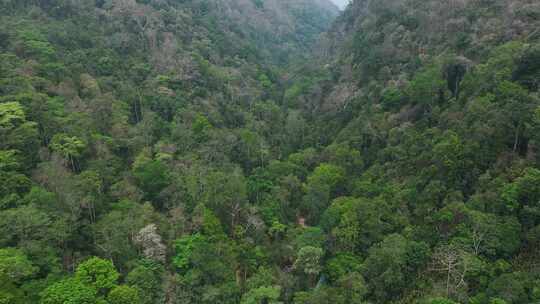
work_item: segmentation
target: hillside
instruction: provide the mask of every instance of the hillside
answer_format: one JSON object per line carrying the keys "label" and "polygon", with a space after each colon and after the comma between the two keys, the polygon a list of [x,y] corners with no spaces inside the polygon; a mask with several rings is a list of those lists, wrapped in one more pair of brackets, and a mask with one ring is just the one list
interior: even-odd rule
{"label": "hillside", "polygon": [[[246,280],[257,269],[240,255],[251,255],[262,250],[247,238],[237,236],[249,216],[257,226],[256,232],[264,237],[266,229],[258,210],[247,208],[253,194],[248,189],[248,177],[258,167],[295,148],[286,146],[287,139],[296,135],[284,131],[288,114],[280,107],[282,86],[280,72],[291,58],[301,58],[338,13],[336,7],[325,1],[162,1],[113,0],[109,1],[0,1],[0,303],[181,303],[237,303],[247,291]],[[208,260],[209,268],[194,267],[188,276],[174,247],[198,232],[208,239],[196,247],[200,259]],[[88,260],[90,271],[111,271],[106,284],[89,286],[70,279],[71,273],[93,255],[107,260]]]}
{"label": "hillside", "polygon": [[[324,147],[319,155],[323,157],[332,151],[354,151],[357,157],[347,154],[347,164],[354,160],[362,165],[346,174],[345,186],[326,201],[330,207],[325,211],[313,210],[312,223],[324,227],[333,243],[324,248],[347,269],[354,260],[366,283],[366,301],[377,303],[535,303],[539,289],[538,242],[537,191],[540,187],[538,153],[540,54],[540,7],[536,1],[371,1],[356,0],[338,19],[320,42],[316,65],[310,64],[298,69],[285,97],[310,123],[306,146]],[[335,158],[325,159],[343,167]]]}
{"label": "hillside", "polygon": [[242,32],[246,34],[247,40],[256,42],[257,50],[267,56],[287,63],[289,59],[300,59],[303,52],[310,53],[310,49],[324,30],[328,29],[332,22],[337,16],[339,9],[328,0],[292,0],[287,1],[279,0],[231,0],[220,2],[218,10],[228,16],[232,20],[235,27],[242,28]]}
{"label": "hillside", "polygon": [[19,1],[0,0],[0,303],[81,304],[331,304],[406,303],[435,304],[524,304],[540,302],[540,83],[540,5],[534,0],[354,0],[342,14],[327,0],[173,0]]}

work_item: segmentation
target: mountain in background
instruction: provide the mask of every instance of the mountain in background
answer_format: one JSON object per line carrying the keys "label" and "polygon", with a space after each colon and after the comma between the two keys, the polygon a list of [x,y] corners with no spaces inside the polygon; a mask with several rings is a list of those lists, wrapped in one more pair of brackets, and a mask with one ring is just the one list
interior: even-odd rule
{"label": "mountain in background", "polygon": [[[290,1],[276,0],[222,0],[209,2],[209,9],[214,18],[221,19],[225,17],[232,32],[242,32],[242,39],[256,43],[258,51],[266,56],[287,63],[289,58],[296,56],[302,52],[309,52],[311,46],[322,32],[329,27],[338,14],[338,9],[330,0],[294,0]],[[220,27],[226,25],[222,23]]]}
{"label": "mountain in background", "polygon": [[351,1],[349,0],[333,0],[333,3],[341,9],[345,9],[347,6]]}

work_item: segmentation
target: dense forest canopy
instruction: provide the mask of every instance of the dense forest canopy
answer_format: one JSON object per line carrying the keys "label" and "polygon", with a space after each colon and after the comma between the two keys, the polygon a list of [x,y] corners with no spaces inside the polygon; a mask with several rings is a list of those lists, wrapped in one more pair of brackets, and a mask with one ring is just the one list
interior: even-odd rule
{"label": "dense forest canopy", "polygon": [[540,3],[535,0],[355,0],[342,12],[328,0],[0,0],[0,304],[279,304],[408,304],[523,304],[540,302]]}

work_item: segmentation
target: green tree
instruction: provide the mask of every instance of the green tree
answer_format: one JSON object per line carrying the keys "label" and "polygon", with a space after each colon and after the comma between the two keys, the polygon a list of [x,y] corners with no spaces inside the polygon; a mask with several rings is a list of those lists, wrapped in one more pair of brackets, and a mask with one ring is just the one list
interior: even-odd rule
{"label": "green tree", "polygon": [[496,278],[490,282],[487,292],[488,296],[492,298],[497,298],[505,301],[508,303],[523,303],[528,301],[528,295],[527,286],[528,280],[526,276],[522,273],[505,273]]}
{"label": "green tree", "polygon": [[205,303],[231,303],[238,297],[239,287],[235,280],[235,263],[232,249],[229,243],[223,241],[213,240],[201,235],[193,235],[182,238],[176,242],[175,247],[177,254],[173,259],[173,262],[180,272],[185,288],[188,288],[187,296],[191,298],[193,302]]}
{"label": "green tree", "polygon": [[136,165],[133,170],[133,174],[138,184],[145,193],[147,199],[152,200],[156,200],[160,192],[168,185],[170,181],[170,177],[167,166],[162,162],[158,160],[150,160]]}
{"label": "green tree", "polygon": [[442,176],[441,177],[449,187],[463,188],[469,180],[469,176],[466,175],[469,172],[472,165],[469,154],[467,156],[467,149],[466,145],[456,133],[450,131],[443,134],[437,144],[433,148],[433,162],[437,167]]}
{"label": "green tree", "polygon": [[41,304],[64,304],[68,303],[79,304],[97,304],[97,291],[93,288],[74,278],[70,278],[51,285],[41,293]]}
{"label": "green tree", "polygon": [[79,170],[78,158],[82,155],[86,147],[86,143],[82,141],[82,140],[75,136],[70,136],[66,134],[56,134],[52,139],[50,143],[50,149],[60,154],[66,160],[70,167],[75,172]]}
{"label": "green tree", "polygon": [[440,67],[434,64],[425,68],[417,73],[407,89],[407,93],[410,100],[415,103],[429,106],[433,106],[437,103],[445,102],[446,84],[443,78],[443,74]]}
{"label": "green tree", "polygon": [[253,289],[244,294],[241,300],[240,304],[259,304],[263,303],[272,304],[279,304],[284,302],[278,301],[281,293],[281,287],[277,286],[268,286],[266,287],[261,287]]}
{"label": "green tree", "polygon": [[96,290],[100,294],[105,294],[114,287],[116,286],[119,276],[119,274],[111,261],[106,260],[96,257],[92,257],[78,266],[75,275],[76,280]]}
{"label": "green tree", "polygon": [[202,115],[197,115],[192,125],[192,130],[195,137],[198,142],[203,142],[209,139],[209,133],[212,129],[212,125],[206,117]]}
{"label": "green tree", "polygon": [[30,299],[21,287],[27,280],[35,276],[39,269],[35,267],[23,252],[17,249],[11,248],[6,248],[4,249],[0,249],[0,303],[13,304],[19,304],[27,303]]}
{"label": "green tree", "polygon": [[25,122],[25,113],[21,105],[17,102],[8,102],[0,104],[0,126],[4,129],[12,129]]}
{"label": "green tree", "polygon": [[229,172],[221,171],[209,172],[206,177],[204,183],[205,188],[203,192],[199,194],[201,199],[205,206],[211,210],[219,219],[225,229],[232,230],[234,226],[238,224],[240,219],[241,213],[247,202],[247,184],[244,176],[241,170],[237,168],[232,168]]}
{"label": "green tree", "polygon": [[294,264],[294,268],[306,275],[312,285],[322,270],[321,264],[323,255],[323,251],[321,248],[310,246],[306,246],[301,248],[298,252],[297,257]]}
{"label": "green tree", "polygon": [[344,180],[345,173],[343,168],[335,165],[327,164],[322,164],[318,166],[308,178],[308,184],[319,185],[327,185],[332,191],[336,189]]}
{"label": "green tree", "polygon": [[415,272],[427,262],[428,249],[425,244],[410,241],[401,235],[397,234],[391,234],[378,244],[369,249],[369,253],[364,263],[362,273],[368,282],[372,293],[375,298],[383,301],[387,301],[399,297],[405,288],[411,285]]}
{"label": "green tree", "polygon": [[38,269],[32,265],[32,264],[24,254],[20,250],[11,248],[4,249],[0,249],[0,276],[3,282],[9,281],[15,283],[20,283],[22,279],[29,277],[35,274]]}
{"label": "green tree", "polygon": [[97,247],[103,255],[114,260],[116,265],[124,265],[128,262],[138,257],[137,248],[132,240],[142,228],[149,224],[156,214],[152,206],[148,203],[140,204],[125,200],[113,204],[113,209],[108,213],[102,216],[93,227],[92,226]]}
{"label": "green tree", "polygon": [[27,160],[30,160],[29,156],[34,154],[37,146],[37,140],[38,134],[36,122],[27,121],[26,114],[22,105],[18,102],[0,102],[0,137],[3,139],[0,143],[0,150],[18,150],[23,152]]}
{"label": "green tree", "polygon": [[449,299],[443,298],[435,298],[427,301],[428,304],[459,304]]}
{"label": "green tree", "polygon": [[509,137],[509,142],[514,152],[520,152],[518,150],[523,143],[524,137],[528,127],[532,121],[534,110],[540,102],[534,95],[530,95],[527,90],[518,84],[510,81],[502,81],[496,89],[497,100],[498,104],[502,107],[505,114],[501,121],[502,125],[512,131]]}
{"label": "green tree", "polygon": [[48,42],[43,34],[35,30],[22,30],[18,32],[18,37],[23,49],[25,55],[29,57],[33,57],[40,60],[45,61],[49,60],[55,53],[54,47]]}
{"label": "green tree", "polygon": [[126,283],[135,288],[139,291],[139,296],[142,304],[151,304],[155,303],[156,299],[159,299],[161,295],[163,268],[154,261],[147,260],[143,260],[139,265],[129,272],[126,278]]}
{"label": "green tree", "polygon": [[18,244],[18,246],[33,241],[39,241],[54,240],[55,236],[50,234],[49,233],[53,223],[49,214],[33,206],[23,206],[16,208],[0,212],[0,229],[4,232],[0,236],[0,244]]}
{"label": "green tree", "polygon": [[360,258],[348,253],[338,253],[327,261],[325,268],[325,272],[328,276],[331,281],[336,282],[342,278],[346,278],[349,273],[358,272],[361,268],[361,262]]}
{"label": "green tree", "polygon": [[515,179],[512,183],[507,184],[502,187],[501,196],[505,205],[505,209],[514,213],[518,213],[521,222],[526,228],[530,228],[540,223],[540,218],[539,214],[540,210],[538,203],[540,200],[540,191],[538,187],[540,184],[540,170],[533,168],[526,168],[519,177]]}
{"label": "green tree", "polygon": [[190,266],[190,260],[193,254],[193,251],[198,247],[203,247],[206,243],[206,238],[198,233],[193,235],[185,236],[175,242],[176,255],[173,259],[174,264],[179,270],[186,271]]}
{"label": "green tree", "polygon": [[351,272],[343,276],[337,281],[339,287],[341,287],[346,303],[357,304],[362,304],[367,303],[364,301],[369,291],[367,284],[365,280],[361,274],[357,272]]}
{"label": "green tree", "polygon": [[521,57],[517,61],[517,65],[512,75],[512,79],[527,87],[531,91],[539,90],[540,84],[540,46],[536,44],[528,47]]}
{"label": "green tree", "polygon": [[366,252],[373,244],[382,240],[385,235],[400,227],[404,219],[391,209],[387,202],[381,199],[372,199],[345,197],[341,197],[334,200],[328,209],[324,213],[321,223],[324,228],[335,238],[336,242],[335,246],[337,250],[352,252]]}
{"label": "green tree", "polygon": [[333,144],[327,147],[323,152],[323,154],[327,161],[332,164],[346,169],[347,174],[353,174],[361,170],[364,164],[363,160],[359,151],[355,149],[350,147],[349,143],[342,143],[338,144]]}
{"label": "green tree", "polygon": [[327,207],[332,196],[340,192],[344,182],[345,172],[343,168],[329,164],[320,164],[308,178],[306,186],[306,193],[302,202],[302,210],[308,215],[311,222],[317,223],[322,213]]}
{"label": "green tree", "polygon": [[128,286],[122,285],[113,288],[109,293],[107,297],[108,304],[137,304],[141,303],[137,289]]}
{"label": "green tree", "polygon": [[31,180],[25,175],[20,172],[23,167],[18,156],[19,153],[15,150],[0,150],[0,210],[12,207],[16,207],[16,205],[20,204],[21,196],[29,190],[31,186]]}

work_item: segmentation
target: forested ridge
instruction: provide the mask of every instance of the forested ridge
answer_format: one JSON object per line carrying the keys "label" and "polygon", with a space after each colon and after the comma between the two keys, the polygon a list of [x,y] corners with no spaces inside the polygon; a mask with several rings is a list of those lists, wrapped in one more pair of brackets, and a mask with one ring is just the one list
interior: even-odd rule
{"label": "forested ridge", "polygon": [[325,0],[0,0],[0,304],[178,304],[189,303],[212,304],[366,304],[370,303],[471,304],[540,303],[540,2],[533,0],[355,0],[342,12]]}

